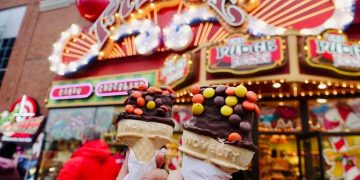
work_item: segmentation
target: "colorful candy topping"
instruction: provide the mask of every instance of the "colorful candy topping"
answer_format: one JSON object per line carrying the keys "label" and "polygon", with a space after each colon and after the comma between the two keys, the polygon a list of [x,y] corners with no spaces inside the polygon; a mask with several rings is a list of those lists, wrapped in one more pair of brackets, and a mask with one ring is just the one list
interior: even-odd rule
{"label": "colorful candy topping", "polygon": [[203,95],[199,94],[197,94],[193,96],[192,102],[195,103],[201,103],[199,104],[203,103],[204,99]]}
{"label": "colorful candy topping", "polygon": [[257,104],[258,98],[256,94],[252,91],[248,91],[245,86],[241,85],[234,87],[229,87],[222,85],[208,87],[204,86],[202,87],[198,86],[194,86],[191,91],[193,95],[193,103],[192,110],[194,116],[198,116],[202,115],[207,108],[214,109],[219,109],[219,114],[223,117],[218,119],[221,121],[227,120],[232,128],[237,129],[236,132],[230,131],[227,137],[228,142],[242,142],[242,138],[239,133],[246,136],[247,133],[251,133],[253,117],[251,117],[251,111],[256,113],[258,115],[260,114],[260,110]]}
{"label": "colorful candy topping", "polygon": [[129,98],[125,102],[125,111],[127,115],[134,115],[141,116],[145,114],[150,116],[169,117],[171,116],[171,110],[173,101],[175,97],[174,92],[171,87],[164,86],[160,88],[148,87],[144,84],[142,84],[137,87],[132,88],[129,92]]}
{"label": "colorful candy topping", "polygon": [[225,105],[225,101],[223,97],[221,96],[216,96],[214,99],[214,104],[219,107],[223,107],[221,106]]}
{"label": "colorful candy topping", "polygon": [[152,110],[155,108],[156,104],[154,101],[149,101],[147,104],[147,109]]}
{"label": "colorful candy topping", "polygon": [[193,103],[192,110],[193,114],[196,115],[201,115],[203,113],[204,109],[203,105],[199,103],[195,103],[194,105]]}
{"label": "colorful candy topping", "polygon": [[231,106],[231,107],[236,105],[238,102],[238,100],[236,96],[230,96],[226,97],[225,101],[226,105]]}
{"label": "colorful candy topping", "polygon": [[240,130],[247,132],[250,132],[251,130],[251,124],[247,121],[244,121],[240,122],[240,123],[239,127],[240,125]]}
{"label": "colorful candy topping", "polygon": [[144,91],[148,89],[146,88],[148,88],[146,84],[140,84],[138,88],[139,90]]}
{"label": "colorful candy topping", "polygon": [[233,113],[233,109],[229,106],[227,105],[225,105],[221,107],[221,114],[224,116],[229,116]]}
{"label": "colorful candy topping", "polygon": [[142,96],[141,92],[137,91],[134,91],[131,95],[131,97],[136,98],[136,99]]}
{"label": "colorful candy topping", "polygon": [[141,107],[143,107],[145,104],[145,99],[141,97],[137,98],[137,105]]}
{"label": "colorful candy topping", "polygon": [[238,126],[239,125],[241,121],[241,117],[240,116],[236,114],[232,114],[229,118],[229,121],[232,126]]}
{"label": "colorful candy topping", "polygon": [[134,111],[134,106],[130,105],[126,105],[125,108],[125,112],[129,113],[133,113]]}
{"label": "colorful candy topping", "polygon": [[246,96],[249,101],[254,103],[257,102],[258,98],[256,94],[257,93],[255,93],[252,91],[248,91],[246,94]]}
{"label": "colorful candy topping", "polygon": [[134,114],[138,115],[142,115],[143,114],[143,110],[139,108],[135,108],[134,113]]}
{"label": "colorful candy topping", "polygon": [[206,88],[203,92],[203,96],[208,99],[213,97],[215,94],[215,90],[212,88]]}
{"label": "colorful candy topping", "polygon": [[199,85],[194,85],[191,90],[191,93],[194,95],[199,94],[201,90]]}
{"label": "colorful candy topping", "polygon": [[251,110],[255,110],[255,104],[247,100],[246,100],[244,101],[243,101],[242,105],[244,109],[251,111]]}
{"label": "colorful candy topping", "polygon": [[242,139],[240,135],[240,134],[233,132],[235,133],[231,133],[228,137],[228,141],[231,142],[236,142],[237,140],[239,143]]}
{"label": "colorful candy topping", "polygon": [[227,94],[225,95],[231,96],[235,95],[235,87],[228,87],[225,92]]}
{"label": "colorful candy topping", "polygon": [[245,86],[241,85],[240,85],[236,87],[235,88],[235,95],[240,98],[241,98],[245,96],[247,92],[247,88]]}

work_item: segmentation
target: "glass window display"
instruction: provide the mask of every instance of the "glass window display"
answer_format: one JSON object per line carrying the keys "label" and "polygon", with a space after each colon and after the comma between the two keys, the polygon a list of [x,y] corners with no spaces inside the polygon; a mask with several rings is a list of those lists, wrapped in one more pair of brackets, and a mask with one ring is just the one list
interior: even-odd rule
{"label": "glass window display", "polygon": [[173,119],[175,124],[174,131],[182,131],[182,124],[190,120],[192,116],[192,112],[191,107],[190,105],[175,105],[174,107],[173,105],[172,119]]}
{"label": "glass window display", "polygon": [[287,179],[292,180],[297,178],[299,174],[298,163],[297,148],[295,138],[295,136],[275,135],[261,135],[259,139],[259,161],[260,179],[270,180],[273,179]]}
{"label": "glass window display", "polygon": [[261,114],[259,120],[259,128],[258,126],[259,131],[300,131],[301,129],[301,125],[299,113],[299,105],[298,101],[262,101],[264,102],[260,102],[261,110]]}
{"label": "glass window display", "polygon": [[338,132],[349,131],[360,131],[360,98],[355,98],[333,99],[321,99],[317,98],[319,99],[309,101],[309,109],[310,113],[309,118],[310,119],[309,123],[311,130],[316,131]]}

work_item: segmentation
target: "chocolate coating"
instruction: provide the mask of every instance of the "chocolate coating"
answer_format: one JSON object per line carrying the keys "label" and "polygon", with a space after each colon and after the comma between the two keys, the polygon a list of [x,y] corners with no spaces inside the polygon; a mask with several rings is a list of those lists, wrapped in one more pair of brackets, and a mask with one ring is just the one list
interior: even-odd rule
{"label": "chocolate coating", "polygon": [[[219,94],[216,91],[219,86],[215,87],[210,87],[215,89],[215,97],[203,100],[205,101],[201,104],[204,106],[204,112],[200,115],[196,115],[194,114],[190,121],[189,121],[183,125],[184,129],[198,134],[208,136],[226,144],[240,147],[245,148],[252,151],[256,151],[257,147],[253,143],[251,135],[252,125],[253,119],[257,118],[254,111],[244,111],[241,106],[242,102],[246,99],[238,99],[238,104],[234,108],[238,105],[236,114],[235,112],[228,117],[221,115],[220,108],[225,104],[225,100],[226,96],[225,91]],[[230,142],[227,141],[228,135],[234,132],[240,134],[242,138],[242,141]],[[246,122],[241,129],[239,123]],[[201,90],[203,91],[205,87],[202,87]]]}
{"label": "chocolate coating", "polygon": [[[126,105],[131,105],[135,107],[136,108],[140,108],[143,112],[143,114],[139,115],[132,113],[123,112],[119,115],[117,120],[120,121],[124,119],[133,119],[140,120],[148,122],[156,122],[166,124],[171,126],[174,127],[175,125],[172,119],[171,118],[171,110],[173,103],[174,99],[172,95],[172,94],[167,95],[163,95],[159,93],[152,94],[148,93],[145,89],[145,91],[139,91],[145,99],[147,102],[155,99],[155,101],[156,105],[154,109],[149,109],[148,110],[146,106],[139,106],[137,103],[137,99],[133,97],[128,98],[128,99],[125,104]],[[130,97],[133,92],[133,90],[128,91]]]}

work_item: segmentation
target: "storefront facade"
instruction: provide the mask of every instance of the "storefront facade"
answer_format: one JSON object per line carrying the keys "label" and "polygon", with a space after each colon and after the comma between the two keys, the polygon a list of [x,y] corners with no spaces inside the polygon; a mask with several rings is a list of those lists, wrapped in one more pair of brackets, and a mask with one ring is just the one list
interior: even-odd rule
{"label": "storefront facade", "polygon": [[[244,84],[259,95],[262,114],[259,118],[254,136],[259,148],[250,171],[238,176],[265,178],[314,177],[347,176],[346,171],[337,170],[332,173],[325,171],[334,168],[344,168],[333,158],[340,156],[347,162],[352,162],[337,153],[336,138],[345,143],[341,147],[351,154],[351,150],[360,144],[357,128],[359,115],[360,72],[358,42],[359,33],[352,30],[358,20],[353,8],[357,5],[352,1],[315,2],[289,1],[239,1],[235,3],[219,0],[206,2],[173,0],[169,1],[134,1],[134,5],[126,1],[102,2],[96,12],[102,12],[100,16],[83,4],[78,4],[81,13],[94,23],[87,23],[78,16],[74,5],[60,9],[39,13],[40,18],[38,24],[52,21],[65,12],[71,12],[64,19],[43,35],[39,24],[35,31],[38,36],[45,36],[47,44],[53,44],[53,48],[39,42],[38,47],[44,47],[49,59],[44,66],[48,75],[37,75],[38,79],[49,84],[52,79],[50,88],[38,88],[22,83],[25,88],[43,95],[48,112],[47,137],[41,171],[43,176],[55,176],[61,165],[70,155],[72,150],[78,146],[82,127],[90,125],[102,127],[111,143],[115,127],[112,123],[123,108],[124,96],[130,88],[144,82],[152,86],[170,85],[175,89],[177,97],[173,115],[177,130],[173,143],[168,145],[169,152],[166,169],[174,169],[180,164],[181,158],[177,151],[178,140],[181,135],[181,124],[191,118],[191,86],[195,84],[206,85],[224,84],[229,85]],[[27,56],[47,59],[46,55],[34,53]],[[49,67],[56,74],[53,78],[48,71]],[[43,72],[35,69],[33,73],[37,74]],[[350,23],[349,31],[344,31]],[[273,168],[274,163],[281,165]],[[25,73],[23,78],[30,75]],[[92,16],[99,16],[98,20]],[[338,117],[332,119],[327,116]],[[35,46],[31,43],[27,46]]]}

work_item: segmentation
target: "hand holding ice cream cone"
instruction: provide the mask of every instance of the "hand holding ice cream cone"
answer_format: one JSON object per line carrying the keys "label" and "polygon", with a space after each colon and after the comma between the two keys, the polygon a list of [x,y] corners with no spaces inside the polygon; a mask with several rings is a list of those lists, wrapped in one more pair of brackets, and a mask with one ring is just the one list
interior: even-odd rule
{"label": "hand holding ice cream cone", "polygon": [[119,116],[117,141],[130,147],[129,162],[129,172],[128,177],[132,177],[129,179],[140,179],[141,174],[145,174],[156,168],[155,157],[155,152],[167,143],[170,143],[173,132],[174,123],[171,118],[171,110],[174,98],[173,90],[169,87],[163,87],[160,89],[152,87],[147,88],[144,84],[129,91],[129,96],[125,102],[125,112],[121,113]]}

